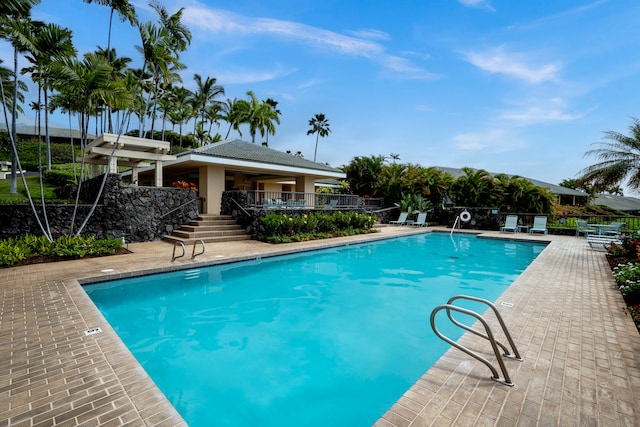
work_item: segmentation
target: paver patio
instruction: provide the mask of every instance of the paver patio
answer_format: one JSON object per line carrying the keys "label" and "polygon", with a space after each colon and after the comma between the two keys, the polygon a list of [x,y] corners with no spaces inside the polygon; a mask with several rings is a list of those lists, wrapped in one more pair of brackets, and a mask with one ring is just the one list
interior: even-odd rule
{"label": "paver patio", "polygon": [[[615,286],[604,254],[590,250],[584,238],[517,234],[515,238],[546,240],[552,242],[500,298],[497,305],[525,361],[505,361],[515,387],[510,387],[491,381],[488,368],[456,349],[451,349],[411,387],[375,425],[379,426],[478,425],[640,426],[640,336],[624,307],[623,299]],[[171,260],[172,246],[163,242],[131,244],[133,254],[0,269],[0,426],[141,425],[177,426],[185,423],[118,338],[80,286],[78,279],[130,277],[144,272],[158,272],[235,259],[249,259],[267,255],[426,231],[403,227],[387,227],[374,235],[275,246],[253,241],[207,245],[207,252],[195,260]],[[467,332],[459,341],[493,359],[488,343]],[[487,232],[486,237],[511,238],[515,235]],[[84,332],[99,326],[103,332],[87,336]],[[488,322],[497,329],[495,319],[487,314]],[[425,308],[426,328],[431,308]]]}

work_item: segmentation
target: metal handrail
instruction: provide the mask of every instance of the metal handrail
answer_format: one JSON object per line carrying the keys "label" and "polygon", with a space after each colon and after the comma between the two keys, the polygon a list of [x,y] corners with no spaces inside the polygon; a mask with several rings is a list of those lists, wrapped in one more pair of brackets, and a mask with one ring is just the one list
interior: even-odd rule
{"label": "metal handrail", "polygon": [[171,210],[163,214],[159,217],[161,219],[168,215],[189,204],[198,201],[198,199],[197,198],[186,202]]}
{"label": "metal handrail", "polygon": [[[497,341],[496,342],[504,351],[503,356],[522,361],[523,360],[507,328],[505,323],[496,306],[488,300],[471,296],[463,295],[459,295],[452,297],[448,300],[447,304],[451,305],[455,300],[462,299],[482,303],[490,307],[493,311],[512,350],[514,354],[512,356],[506,346]],[[466,325],[459,322],[454,319],[449,311],[447,313],[451,321],[456,325],[474,334],[489,340],[488,337]]]}
{"label": "metal handrail", "polygon": [[459,224],[460,220],[460,216],[458,215],[457,215],[450,233],[450,236],[453,235],[454,231],[455,231],[456,225],[459,225],[459,226],[461,230],[461,223]]}
{"label": "metal handrail", "polygon": [[[173,262],[178,258],[184,257],[186,253],[185,247],[183,242],[179,241],[175,241],[174,244],[173,250],[172,261]],[[182,254],[178,256],[177,257],[175,253],[176,251],[176,246],[178,246],[179,245],[182,249]]]}
{"label": "metal handrail", "polygon": [[230,200],[235,203],[235,205],[239,207],[243,212],[246,216],[250,217],[251,215],[238,201],[232,198]]}
{"label": "metal handrail", "polygon": [[[205,253],[205,244],[203,240],[199,239],[200,240],[195,241],[193,247],[191,259],[194,259],[196,256],[201,255]],[[199,242],[202,246],[202,248],[201,252],[197,253],[194,251],[196,251],[196,247]]]}
{"label": "metal handrail", "polygon": [[[497,309],[490,302],[477,298],[460,295],[450,298],[449,303],[437,306],[431,313],[430,322],[432,329],[437,336],[446,342],[455,347],[486,365],[491,371],[493,380],[509,386],[515,386],[511,380],[499,350],[499,344],[507,354],[507,349],[496,341],[492,331],[488,324],[482,316],[471,310],[452,305],[451,303],[457,299],[467,299],[479,302],[486,303],[492,307],[496,313]],[[490,342],[503,376],[505,380],[501,380],[497,370],[488,360],[479,354],[465,347],[446,336],[439,331],[436,325],[435,320],[437,313],[442,310],[446,310],[449,318],[454,324],[462,328],[486,339]],[[483,325],[486,335],[481,334],[458,322],[451,316],[451,310],[474,317]],[[522,360],[499,314],[497,314],[498,318],[518,360]]]}

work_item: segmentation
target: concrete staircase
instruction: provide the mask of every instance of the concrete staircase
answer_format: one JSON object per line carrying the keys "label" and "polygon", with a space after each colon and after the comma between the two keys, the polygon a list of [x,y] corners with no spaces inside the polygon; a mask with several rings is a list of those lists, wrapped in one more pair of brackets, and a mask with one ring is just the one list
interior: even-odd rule
{"label": "concrete staircase", "polygon": [[247,234],[242,226],[236,224],[235,220],[230,215],[200,214],[197,220],[192,221],[188,224],[181,227],[180,229],[174,230],[172,234],[164,237],[164,240],[174,243],[180,241],[186,246],[192,246],[196,241],[201,240],[208,243],[247,240],[251,240],[251,236]]}

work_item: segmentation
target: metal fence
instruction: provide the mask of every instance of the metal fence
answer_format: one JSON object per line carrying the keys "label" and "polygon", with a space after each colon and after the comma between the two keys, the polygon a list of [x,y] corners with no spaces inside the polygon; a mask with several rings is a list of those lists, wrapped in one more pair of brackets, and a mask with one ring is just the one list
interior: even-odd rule
{"label": "metal fence", "polygon": [[331,194],[275,191],[257,190],[251,191],[230,191],[224,192],[229,196],[235,200],[242,201],[243,207],[251,209],[268,210],[322,209],[329,210],[373,210],[378,209],[381,205],[383,199],[362,198],[356,195],[346,194]]}
{"label": "metal fence", "polygon": [[624,222],[621,232],[629,234],[637,234],[640,229],[640,217],[636,216],[602,215],[591,215],[587,216],[571,215],[526,213],[506,213],[500,212],[500,222],[504,223],[506,215],[518,215],[518,225],[527,226],[533,225],[534,216],[548,216],[547,227],[552,228],[563,228],[576,229],[576,221],[581,220],[585,221],[589,224],[596,224],[603,225],[615,222]]}

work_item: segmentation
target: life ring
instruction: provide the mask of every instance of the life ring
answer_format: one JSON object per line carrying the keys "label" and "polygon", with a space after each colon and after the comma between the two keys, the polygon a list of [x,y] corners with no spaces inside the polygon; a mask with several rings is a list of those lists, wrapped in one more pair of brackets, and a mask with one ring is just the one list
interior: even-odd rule
{"label": "life ring", "polygon": [[460,220],[466,223],[467,221],[468,223],[471,219],[472,218],[470,213],[466,210],[459,215]]}

